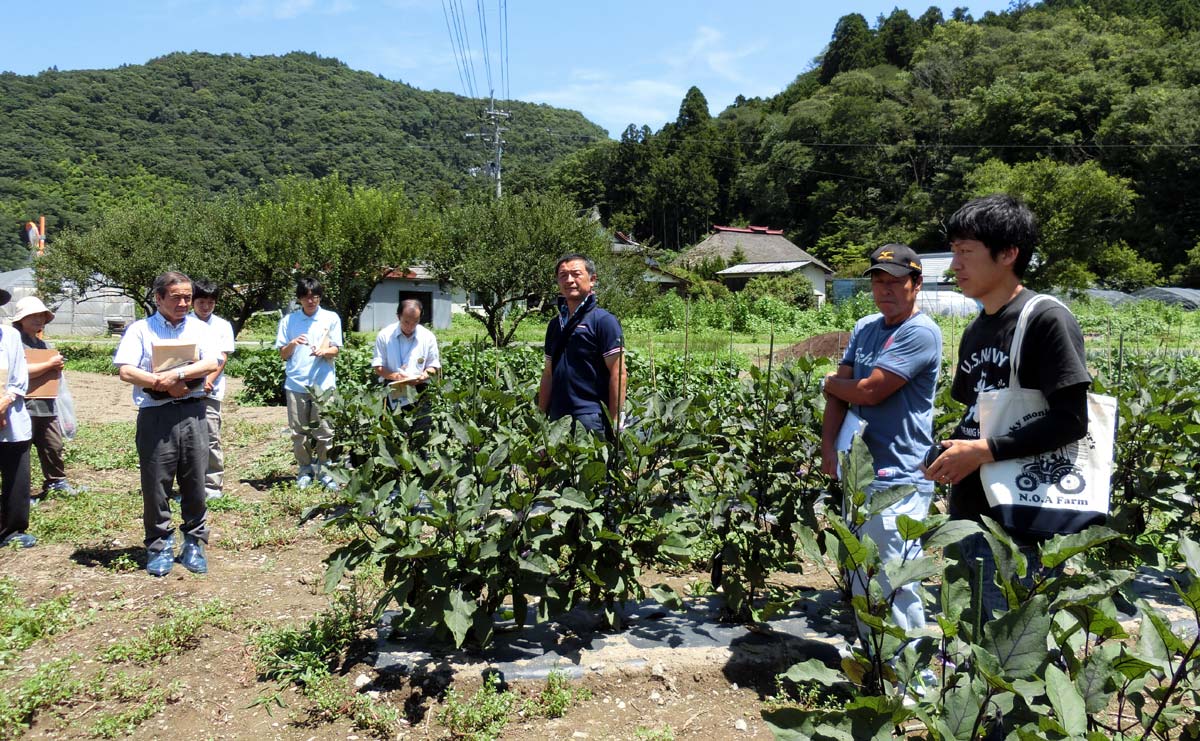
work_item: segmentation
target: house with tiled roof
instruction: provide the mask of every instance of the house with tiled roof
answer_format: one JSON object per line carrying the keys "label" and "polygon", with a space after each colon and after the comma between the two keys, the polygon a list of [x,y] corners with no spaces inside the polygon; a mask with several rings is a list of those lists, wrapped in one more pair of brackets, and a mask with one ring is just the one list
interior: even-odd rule
{"label": "house with tiled roof", "polygon": [[783,230],[760,226],[736,227],[714,225],[712,234],[679,257],[674,263],[686,267],[694,267],[718,257],[728,266],[717,273],[721,281],[734,290],[740,290],[751,278],[772,275],[789,275],[798,271],[807,277],[820,304],[824,302],[826,294],[826,280],[835,273],[829,266],[797,246],[783,235]]}

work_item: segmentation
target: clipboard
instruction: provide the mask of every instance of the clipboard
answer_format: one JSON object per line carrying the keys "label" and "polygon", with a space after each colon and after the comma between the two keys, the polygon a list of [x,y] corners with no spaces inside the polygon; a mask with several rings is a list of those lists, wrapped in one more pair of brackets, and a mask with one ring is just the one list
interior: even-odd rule
{"label": "clipboard", "polygon": [[198,346],[193,342],[178,340],[155,340],[152,345],[151,371],[157,373],[170,370],[199,361]]}
{"label": "clipboard", "polygon": [[[59,383],[62,373],[61,369],[55,369],[36,376],[30,376],[26,398],[51,399],[57,398],[59,390]],[[26,348],[25,353],[27,363],[41,363],[49,360],[58,354],[58,350],[50,349]]]}
{"label": "clipboard", "polygon": [[[838,453],[850,450],[855,436],[861,436],[867,426],[867,422],[850,409],[847,409],[845,418],[836,438],[835,446]],[[839,455],[838,468],[838,477],[841,478],[840,457]]]}

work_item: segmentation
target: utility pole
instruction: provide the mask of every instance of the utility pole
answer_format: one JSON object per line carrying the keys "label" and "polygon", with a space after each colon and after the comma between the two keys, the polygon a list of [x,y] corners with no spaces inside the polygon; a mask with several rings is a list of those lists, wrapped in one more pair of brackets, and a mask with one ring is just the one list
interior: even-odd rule
{"label": "utility pole", "polygon": [[502,120],[510,118],[510,113],[496,108],[493,91],[488,108],[482,113],[492,124],[492,133],[473,133],[469,132],[464,135],[468,138],[478,137],[494,146],[494,158],[489,167],[495,179],[496,198],[500,199],[502,195],[502,172],[501,163],[504,141],[501,135],[509,129],[501,127]]}

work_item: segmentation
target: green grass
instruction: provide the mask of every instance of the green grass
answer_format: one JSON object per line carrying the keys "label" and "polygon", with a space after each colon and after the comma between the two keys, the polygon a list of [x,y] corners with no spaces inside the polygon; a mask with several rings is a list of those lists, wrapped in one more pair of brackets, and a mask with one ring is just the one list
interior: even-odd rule
{"label": "green grass", "polygon": [[135,538],[140,545],[140,526],[142,515],[142,498],[138,490],[117,490],[91,488],[68,500],[64,500],[56,507],[38,507],[31,519],[31,533],[45,543],[59,543],[78,546],[88,543],[109,542],[117,534],[128,532],[133,528],[139,531]]}
{"label": "green grass", "polygon": [[115,643],[100,655],[100,660],[107,663],[132,662],[143,664],[159,661],[167,657],[196,647],[205,628],[212,626],[227,628],[229,624],[229,607],[219,600],[215,599],[196,607],[182,607],[174,603],[169,603],[166,613],[141,635]]}
{"label": "green grass", "polygon": [[78,679],[75,665],[81,658],[77,653],[39,665],[32,676],[0,694],[0,741],[7,741],[20,737],[31,725],[39,713],[78,694],[84,686],[82,680]]}
{"label": "green grass", "polygon": [[110,375],[116,375],[119,370],[111,363],[117,344],[115,339],[110,342],[84,343],[74,343],[68,342],[54,343],[57,350],[63,355],[66,362],[65,368],[69,371],[100,373]]}
{"label": "green grass", "polygon": [[70,595],[64,595],[33,605],[26,604],[17,593],[16,584],[11,578],[0,578],[0,667],[6,666],[20,652],[25,650],[38,640],[60,633],[75,622],[72,611],[72,600]]}
{"label": "green grass", "polygon": [[279,628],[265,628],[254,635],[250,641],[258,674],[263,679],[279,682],[283,685],[293,684],[305,686],[328,674],[329,668],[365,630],[372,626],[373,618],[361,584],[356,583],[350,591],[338,593],[329,609],[300,626],[287,626]]}
{"label": "green grass", "polygon": [[303,694],[310,703],[308,714],[310,720],[320,722],[333,722],[343,717],[349,718],[357,730],[373,733],[377,738],[395,738],[400,726],[401,715],[397,709],[377,701],[366,695],[356,693],[347,686],[344,680],[335,677],[326,672],[304,687]]}
{"label": "green grass", "polygon": [[634,737],[639,741],[674,741],[675,737],[673,729],[666,724],[659,728],[651,728],[640,726],[634,731]]}
{"label": "green grass", "polygon": [[488,673],[481,688],[468,697],[453,689],[447,692],[442,709],[437,713],[437,719],[454,737],[482,741],[496,738],[507,724],[516,707],[517,699],[510,691],[500,689],[500,679],[497,673]]}
{"label": "green grass", "polygon": [[539,694],[524,703],[521,712],[525,718],[561,718],[571,706],[592,699],[592,691],[582,687],[572,687],[566,674],[554,668],[548,675],[545,685]]}
{"label": "green grass", "polygon": [[[175,702],[182,698],[182,684],[177,681],[164,688],[153,687],[151,678],[147,675],[143,681],[133,680],[130,685],[121,690],[119,686],[132,680],[122,675],[114,680],[116,691],[104,691],[93,695],[93,699],[137,703],[124,711],[100,714],[90,728],[90,735],[99,738],[125,738],[131,736],[143,722],[164,710],[167,704]],[[138,688],[137,692],[130,691],[132,686]]]}
{"label": "green grass", "polygon": [[65,445],[64,457],[68,468],[82,465],[98,471],[129,469],[136,471],[139,465],[135,442],[135,422],[81,423],[76,438]]}

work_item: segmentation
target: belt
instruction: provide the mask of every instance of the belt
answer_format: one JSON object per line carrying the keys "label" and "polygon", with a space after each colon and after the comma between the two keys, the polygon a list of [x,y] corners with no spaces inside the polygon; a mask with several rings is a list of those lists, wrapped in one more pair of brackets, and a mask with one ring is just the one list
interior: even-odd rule
{"label": "belt", "polygon": [[143,411],[172,406],[179,406],[190,403],[202,401],[204,397],[185,397],[180,399],[174,399],[161,404],[140,408],[139,411]]}

